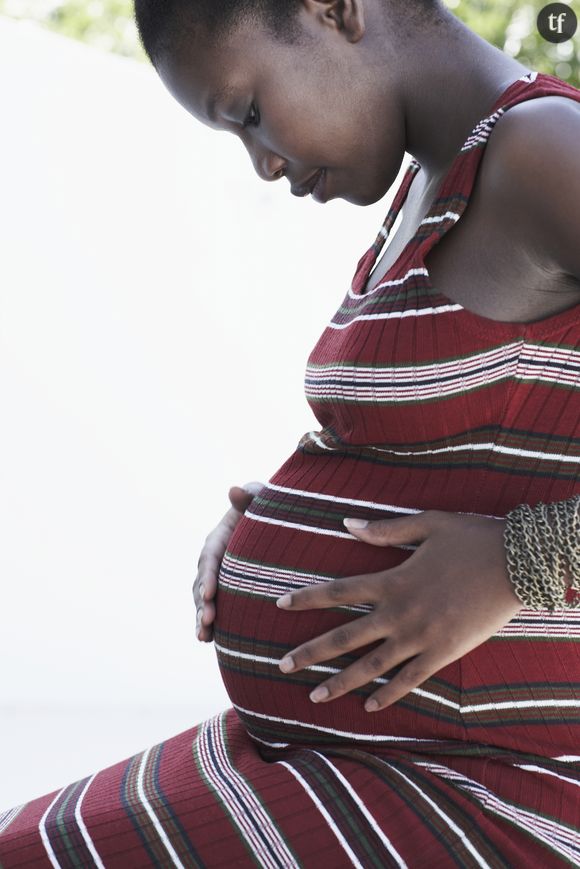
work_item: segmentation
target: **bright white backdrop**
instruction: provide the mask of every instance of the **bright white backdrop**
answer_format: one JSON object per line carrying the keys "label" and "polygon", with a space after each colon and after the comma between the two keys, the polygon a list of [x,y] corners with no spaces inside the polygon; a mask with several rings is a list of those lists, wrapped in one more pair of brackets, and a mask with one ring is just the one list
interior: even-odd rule
{"label": "bright white backdrop", "polygon": [[290,454],[304,432],[319,426],[302,393],[307,355],[343,297],[359,257],[372,244],[403,171],[385,200],[363,209],[337,199],[324,205],[290,196],[288,181],[267,184],[258,178],[241,143],[227,132],[219,135],[194,121],[167,93],[150,67],[84,46],[28,23],[0,19],[0,574],[2,601],[0,608],[0,810],[45,793],[123,759],[184,730],[230,705],[219,675],[213,645],[197,641],[191,589],[204,537],[228,508],[228,486],[254,479],[266,481]]}

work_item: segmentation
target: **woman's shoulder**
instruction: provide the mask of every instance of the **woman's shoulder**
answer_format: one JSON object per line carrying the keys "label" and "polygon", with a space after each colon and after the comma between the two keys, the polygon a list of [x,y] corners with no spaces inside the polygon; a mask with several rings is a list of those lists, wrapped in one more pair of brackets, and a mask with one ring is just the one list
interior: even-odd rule
{"label": "woman's shoulder", "polygon": [[540,96],[520,102],[508,108],[497,121],[486,148],[485,167],[485,183],[486,195],[506,226],[523,231],[528,240],[540,249],[550,266],[577,280],[580,288],[580,246],[577,241],[580,223],[580,91],[577,100],[572,96],[552,95]]}

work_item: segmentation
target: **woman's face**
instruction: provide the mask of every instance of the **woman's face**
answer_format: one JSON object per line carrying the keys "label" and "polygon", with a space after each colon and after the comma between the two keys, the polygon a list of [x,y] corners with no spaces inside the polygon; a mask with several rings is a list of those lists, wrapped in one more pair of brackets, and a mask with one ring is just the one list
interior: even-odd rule
{"label": "woman's face", "polygon": [[189,44],[158,62],[158,73],[170,93],[194,117],[211,128],[235,133],[246,147],[258,176],[268,181],[286,176],[294,194],[320,169],[325,169],[322,202],[338,197],[357,205],[368,205],[382,198],[394,182],[405,155],[404,117],[383,70],[385,48],[377,43],[379,32],[368,19],[377,4],[365,4],[366,27],[361,3],[346,4],[348,14],[337,13],[335,3],[305,0],[298,14],[304,37],[298,44],[288,45],[276,40],[264,25],[242,24],[212,49],[199,33]]}

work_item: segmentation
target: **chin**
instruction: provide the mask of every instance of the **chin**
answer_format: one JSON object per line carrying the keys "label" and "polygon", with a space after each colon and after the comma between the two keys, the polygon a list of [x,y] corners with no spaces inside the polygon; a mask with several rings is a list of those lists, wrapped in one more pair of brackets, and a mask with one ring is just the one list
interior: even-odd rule
{"label": "chin", "polygon": [[371,205],[379,201],[383,196],[385,194],[380,192],[377,194],[372,193],[364,194],[346,195],[342,198],[355,205],[362,206],[366,206]]}

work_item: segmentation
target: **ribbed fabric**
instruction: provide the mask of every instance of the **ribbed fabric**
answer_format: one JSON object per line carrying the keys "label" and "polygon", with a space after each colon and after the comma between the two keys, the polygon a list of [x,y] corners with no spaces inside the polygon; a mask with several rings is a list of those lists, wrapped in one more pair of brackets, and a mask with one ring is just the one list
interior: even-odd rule
{"label": "ribbed fabric", "polygon": [[497,322],[464,309],[433,287],[424,260],[428,251],[459,220],[469,200],[482,154],[496,122],[514,104],[541,96],[558,95],[580,100],[580,91],[552,76],[532,72],[511,83],[465,141],[419,229],[387,274],[364,295],[362,290],[420,166],[413,159],[374,244],[360,260],[351,286],[307,359],[305,396],[322,428],[304,434],[294,451],[254,499],[231,538],[219,575],[214,631],[217,660],[232,706],[210,719],[120,763],[0,816],[0,861],[3,868],[48,866],[323,867],[580,867],[580,610],[520,611],[501,631],[384,710],[365,713],[363,700],[399,668],[334,701],[313,705],[308,696],[313,687],[378,646],[381,642],[284,676],[277,665],[286,652],[371,610],[370,604],[291,613],[276,608],[276,597],[303,586],[388,568],[408,559],[414,547],[374,547],[354,539],[341,524],[345,515],[374,519],[434,509],[501,517],[518,504],[563,500],[580,492],[580,305],[531,324]]}

